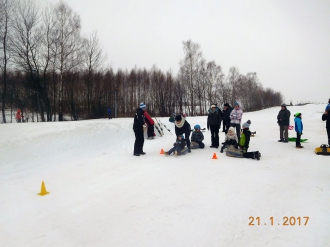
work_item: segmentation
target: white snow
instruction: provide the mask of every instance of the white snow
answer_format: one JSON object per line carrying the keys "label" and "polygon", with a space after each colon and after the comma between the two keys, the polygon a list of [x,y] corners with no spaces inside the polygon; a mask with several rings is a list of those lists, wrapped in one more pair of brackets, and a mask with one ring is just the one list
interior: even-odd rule
{"label": "white snow", "polygon": [[[210,147],[210,132],[204,132],[206,149],[193,151],[185,156],[169,157],[159,154],[161,149],[169,150],[176,138],[165,130],[165,136],[145,141],[144,150],[147,154],[139,157],[133,156],[134,134],[132,128],[133,118],[92,120],[72,122],[1,124],[0,153],[0,246],[188,246],[318,246],[330,246],[330,156],[319,156],[314,153],[314,148],[327,142],[325,123],[320,120],[325,105],[308,105],[297,107],[288,107],[292,115],[298,111],[302,112],[304,128],[303,137],[309,139],[304,149],[296,149],[294,143],[278,143],[279,129],[275,120],[280,107],[244,114],[243,121],[252,120],[250,130],[258,133],[251,140],[249,151],[259,150],[262,155],[261,160],[231,158]],[[197,123],[206,128],[206,116],[200,117],[186,117],[192,127]],[[284,217],[301,217],[301,224],[282,226]],[[42,180],[50,194],[44,196],[39,195]],[[168,122],[168,117],[159,119],[174,133],[174,125]],[[251,216],[260,218],[260,226],[255,219],[254,226],[249,226]],[[224,133],[220,132],[220,141],[224,141]],[[219,159],[211,159],[215,151]],[[274,217],[275,224],[271,225],[270,217]],[[295,132],[291,129],[290,136],[295,136]],[[306,216],[310,219],[304,226]]]}

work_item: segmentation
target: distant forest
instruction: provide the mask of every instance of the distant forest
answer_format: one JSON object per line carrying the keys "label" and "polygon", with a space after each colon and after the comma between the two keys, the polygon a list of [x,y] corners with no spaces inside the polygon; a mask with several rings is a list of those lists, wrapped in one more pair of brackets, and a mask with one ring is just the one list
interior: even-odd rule
{"label": "distant forest", "polygon": [[120,69],[115,71],[110,67],[105,66],[107,59],[96,32],[91,33],[88,37],[81,36],[81,21],[79,15],[72,10],[66,3],[60,2],[53,6],[42,8],[32,0],[0,0],[0,99],[3,123],[9,122],[5,116],[5,111],[16,112],[17,108],[21,108],[23,115],[32,114],[37,116],[38,121],[57,121],[101,118],[106,117],[106,110],[109,105],[115,113],[115,106],[119,117],[133,117],[137,107],[141,101],[146,104],[151,115],[162,116],[170,116],[173,112],[185,113],[189,116],[206,115],[211,103],[217,103],[220,107],[226,102],[232,105],[238,100],[245,111],[255,111],[274,106],[278,106],[283,100],[281,93],[269,88],[263,88],[257,77],[257,73],[253,72],[244,75],[240,74],[238,68],[231,67],[227,76],[222,70],[221,66],[214,61],[206,61],[203,57],[200,45],[189,40],[183,42],[183,58],[179,61],[180,69],[175,76],[171,70],[164,72],[154,66],[149,69],[134,68],[129,71]]}

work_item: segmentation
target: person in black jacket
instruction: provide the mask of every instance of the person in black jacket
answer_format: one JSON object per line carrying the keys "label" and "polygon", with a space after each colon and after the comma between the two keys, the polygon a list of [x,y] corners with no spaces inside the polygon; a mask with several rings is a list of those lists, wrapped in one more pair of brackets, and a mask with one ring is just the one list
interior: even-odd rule
{"label": "person in black jacket", "polygon": [[137,108],[134,119],[133,129],[135,134],[134,152],[133,154],[134,156],[138,156],[146,154],[147,153],[143,152],[144,138],[144,129],[143,127],[145,123],[144,110],[146,109],[146,105],[142,103],[141,103],[139,108]]}
{"label": "person in black jacket", "polygon": [[190,124],[186,121],[187,120],[180,115],[177,115],[175,118],[175,132],[177,137],[180,135],[184,134],[185,138],[185,141],[187,145],[188,151],[189,154],[191,152],[190,145],[190,141],[189,137],[191,132],[191,128]]}
{"label": "person in black jacket", "polygon": [[324,112],[322,116],[322,120],[325,121],[326,121],[326,126],[328,138],[328,145],[330,145],[330,112],[329,114],[330,110],[328,110]]}
{"label": "person in black jacket", "polygon": [[278,119],[277,123],[279,124],[280,128],[280,137],[279,142],[289,143],[288,142],[288,129],[290,122],[290,116],[291,114],[289,110],[287,109],[286,104],[282,104],[281,107],[281,109],[278,114],[277,119]]}
{"label": "person in black jacket", "polygon": [[221,126],[222,117],[222,113],[220,109],[215,106],[217,105],[212,105],[208,115],[207,122],[207,129],[210,130],[211,128],[211,148],[218,148],[219,146],[219,130]]}
{"label": "person in black jacket", "polygon": [[228,103],[225,103],[224,106],[222,118],[223,122],[223,133],[224,131],[226,135],[228,132],[228,130],[230,127],[231,118],[230,120],[230,114],[233,109]]}

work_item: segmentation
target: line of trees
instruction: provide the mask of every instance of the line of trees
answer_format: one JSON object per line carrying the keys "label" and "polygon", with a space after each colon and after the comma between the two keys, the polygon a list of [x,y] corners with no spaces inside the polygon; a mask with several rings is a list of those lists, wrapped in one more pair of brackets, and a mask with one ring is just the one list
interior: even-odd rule
{"label": "line of trees", "polygon": [[81,21],[79,16],[64,2],[42,9],[32,0],[0,0],[0,93],[3,124],[7,122],[5,113],[7,109],[15,110],[20,107],[24,113],[36,114],[38,121],[64,121],[66,116],[73,120],[106,117],[106,108],[115,106],[113,91],[118,94],[118,117],[131,117],[141,101],[148,105],[150,113],[162,116],[167,116],[174,112],[184,112],[190,115],[205,115],[211,103],[216,103],[220,105],[227,102],[232,104],[238,100],[246,111],[253,111],[278,105],[282,102],[282,94],[269,88],[264,89],[258,79],[256,73],[240,74],[236,67],[231,67],[227,76],[223,73],[222,68],[213,61],[207,62],[204,58],[199,44],[194,43],[190,40],[183,42],[184,57],[180,62],[180,69],[176,77],[171,70],[164,72],[154,66],[150,70],[134,68],[129,71],[120,69],[115,71],[110,67],[104,67],[107,57],[102,48],[96,32],[91,33],[88,37],[81,36]]}

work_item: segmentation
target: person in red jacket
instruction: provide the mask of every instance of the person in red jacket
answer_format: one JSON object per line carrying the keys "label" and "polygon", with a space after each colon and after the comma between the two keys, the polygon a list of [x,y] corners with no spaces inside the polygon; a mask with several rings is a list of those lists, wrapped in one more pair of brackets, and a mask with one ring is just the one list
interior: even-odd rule
{"label": "person in red jacket", "polygon": [[150,139],[154,139],[155,134],[154,131],[154,121],[151,117],[146,110],[146,108],[142,109],[144,110],[145,121],[147,125],[147,133],[149,141]]}
{"label": "person in red jacket", "polygon": [[16,116],[16,120],[18,123],[22,122],[22,112],[20,108],[17,110]]}

